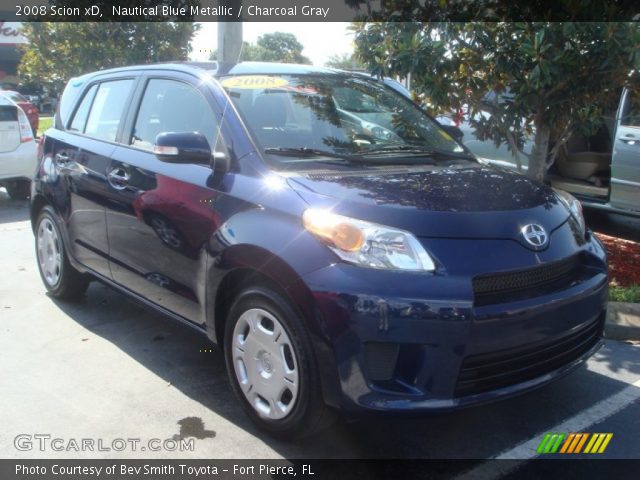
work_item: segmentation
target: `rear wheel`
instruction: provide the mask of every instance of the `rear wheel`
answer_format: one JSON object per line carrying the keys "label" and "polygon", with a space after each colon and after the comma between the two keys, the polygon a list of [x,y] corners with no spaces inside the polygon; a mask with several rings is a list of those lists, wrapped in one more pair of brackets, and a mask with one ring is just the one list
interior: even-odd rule
{"label": "rear wheel", "polygon": [[306,328],[289,302],[272,290],[264,287],[252,287],[240,292],[230,310],[225,329],[225,356],[231,384],[245,411],[258,426],[273,435],[283,438],[292,438],[309,435],[328,425],[332,415],[322,399],[318,371]]}
{"label": "rear wheel", "polygon": [[20,180],[14,180],[7,183],[6,186],[7,191],[11,199],[16,200],[25,200],[29,198],[30,194],[30,180],[18,179]]}
{"label": "rear wheel", "polygon": [[49,293],[56,298],[65,299],[76,299],[82,297],[90,283],[87,276],[80,273],[70,264],[64,246],[63,239],[58,226],[55,212],[48,206],[43,208],[39,215],[35,230],[36,240],[36,253],[40,275]]}

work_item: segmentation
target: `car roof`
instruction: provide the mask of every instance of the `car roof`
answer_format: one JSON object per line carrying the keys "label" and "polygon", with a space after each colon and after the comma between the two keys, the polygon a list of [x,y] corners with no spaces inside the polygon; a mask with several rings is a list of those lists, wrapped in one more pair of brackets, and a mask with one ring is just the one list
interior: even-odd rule
{"label": "car roof", "polygon": [[309,65],[259,62],[222,63],[214,61],[201,62],[191,61],[183,62],[170,62],[128,66],[92,72],[75,78],[69,81],[88,80],[94,76],[131,71],[143,71],[163,69],[194,73],[198,75],[206,72],[215,76],[257,74],[344,74],[348,72],[330,68]]}
{"label": "car roof", "polygon": [[3,93],[7,91],[0,90],[0,105],[4,105],[5,106],[9,105],[14,106],[16,105],[13,101],[3,94]]}
{"label": "car roof", "polygon": [[230,65],[220,64],[216,73],[217,76],[226,75],[266,74],[300,74],[343,74],[345,73],[335,69],[324,67],[319,67],[310,65],[296,64],[273,63],[265,62],[241,62],[236,64]]}

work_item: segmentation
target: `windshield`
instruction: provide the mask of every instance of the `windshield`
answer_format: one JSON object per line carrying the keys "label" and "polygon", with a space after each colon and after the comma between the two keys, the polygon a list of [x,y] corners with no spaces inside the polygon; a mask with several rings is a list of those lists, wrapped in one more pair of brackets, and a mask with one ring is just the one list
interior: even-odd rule
{"label": "windshield", "polygon": [[8,98],[15,102],[28,102],[27,99],[17,92],[5,91],[1,92]]}
{"label": "windshield", "polygon": [[[251,132],[260,149],[275,156],[278,163],[311,162],[324,152],[335,161],[353,158],[384,157],[385,163],[392,163],[400,152],[403,159],[409,156],[424,157],[434,153],[460,156],[466,152],[456,141],[410,101],[380,82],[360,77],[333,74],[329,75],[248,75],[223,77],[220,81]],[[298,157],[284,154],[299,151]]]}

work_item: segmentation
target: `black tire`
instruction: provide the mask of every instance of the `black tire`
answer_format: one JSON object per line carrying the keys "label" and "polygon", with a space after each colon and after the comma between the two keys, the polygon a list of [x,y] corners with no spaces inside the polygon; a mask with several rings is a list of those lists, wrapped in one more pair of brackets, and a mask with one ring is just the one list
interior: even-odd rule
{"label": "black tire", "polygon": [[[78,300],[83,296],[90,282],[89,276],[81,273],[70,264],[62,235],[60,229],[57,215],[51,207],[45,206],[40,212],[36,223],[35,236],[35,240],[36,256],[40,275],[45,286],[50,295],[58,299],[71,300]],[[51,251],[55,254],[59,254],[58,268],[52,269],[54,276],[48,275],[44,270],[42,257],[46,256],[47,249],[39,245],[41,228],[50,232],[54,230],[55,239],[50,242],[54,245]]]}
{"label": "black tire", "polygon": [[[334,414],[324,402],[321,389],[318,368],[306,328],[295,308],[279,294],[267,287],[257,286],[245,289],[237,295],[228,314],[225,327],[224,347],[227,370],[232,388],[246,413],[258,427],[275,437],[289,440],[311,435],[329,426],[334,418]],[[299,385],[295,402],[291,410],[284,418],[275,420],[261,416],[248,400],[241,387],[237,377],[233,357],[233,341],[234,329],[242,314],[251,309],[262,309],[277,318],[291,341],[299,377]]]}
{"label": "black tire", "polygon": [[16,200],[25,200],[29,198],[30,194],[30,180],[19,179],[18,180],[14,180],[7,183],[6,186],[7,191],[11,199]]}

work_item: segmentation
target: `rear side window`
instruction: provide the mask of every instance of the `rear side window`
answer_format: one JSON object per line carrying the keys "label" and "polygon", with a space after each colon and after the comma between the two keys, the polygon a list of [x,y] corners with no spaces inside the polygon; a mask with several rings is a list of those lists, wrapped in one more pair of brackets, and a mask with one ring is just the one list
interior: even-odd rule
{"label": "rear side window", "polygon": [[215,148],[215,142],[218,126],[214,113],[207,101],[197,89],[183,82],[165,79],[150,79],[147,85],[136,120],[130,144],[139,148],[152,149],[157,135],[164,132],[198,132],[204,135],[207,139],[211,148]]}
{"label": "rear side window", "polygon": [[91,105],[97,89],[97,85],[93,85],[89,90],[84,96],[83,99],[74,116],[74,118],[68,130],[79,132],[84,132],[84,130]]}
{"label": "rear side window", "polygon": [[10,105],[0,105],[0,122],[14,122],[18,120],[17,111],[17,107]]}
{"label": "rear side window", "polygon": [[97,138],[109,141],[115,141],[120,123],[121,118],[133,84],[133,80],[128,79],[126,80],[109,81],[100,84],[94,98],[86,124],[84,133]]}

